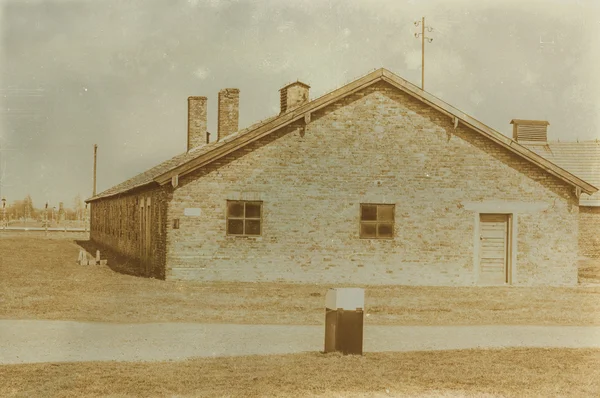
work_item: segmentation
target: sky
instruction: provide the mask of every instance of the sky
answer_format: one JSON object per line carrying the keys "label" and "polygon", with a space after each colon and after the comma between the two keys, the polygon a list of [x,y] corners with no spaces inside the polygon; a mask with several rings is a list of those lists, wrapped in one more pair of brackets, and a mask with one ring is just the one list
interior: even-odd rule
{"label": "sky", "polygon": [[549,120],[548,139],[566,141],[600,139],[600,1],[568,0],[373,0],[254,0],[0,0],[0,193],[9,203],[30,194],[36,207],[63,201],[70,208],[76,195],[92,196],[93,145],[98,144],[97,190],[102,191],[186,150],[188,95],[208,96],[208,130],[216,137],[217,92],[223,88],[240,88],[240,129],[279,112],[279,88],[297,79],[311,86],[310,98],[318,97],[382,66],[418,86],[421,79],[421,41],[414,37],[416,21],[424,17],[433,41],[425,44],[425,90],[507,136],[512,136],[512,118]]}

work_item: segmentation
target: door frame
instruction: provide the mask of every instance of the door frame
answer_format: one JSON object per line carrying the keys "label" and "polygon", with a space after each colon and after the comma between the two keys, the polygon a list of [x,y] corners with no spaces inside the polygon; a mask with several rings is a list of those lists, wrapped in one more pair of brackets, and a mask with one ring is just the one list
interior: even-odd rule
{"label": "door frame", "polygon": [[506,245],[507,249],[505,267],[505,281],[504,285],[512,285],[516,277],[516,265],[517,241],[514,237],[518,236],[517,225],[517,214],[515,213],[492,211],[474,212],[474,218],[475,224],[473,240],[474,240],[474,249],[473,253],[474,257],[474,267],[475,283],[479,285],[480,281],[481,266],[480,268],[481,237],[480,218],[481,214],[500,215],[507,216],[507,228]]}

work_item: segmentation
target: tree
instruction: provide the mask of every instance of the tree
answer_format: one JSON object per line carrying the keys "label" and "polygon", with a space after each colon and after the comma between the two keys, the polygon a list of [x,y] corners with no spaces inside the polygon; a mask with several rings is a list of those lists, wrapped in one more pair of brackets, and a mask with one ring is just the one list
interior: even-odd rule
{"label": "tree", "polygon": [[34,211],[33,202],[31,197],[29,193],[27,195],[23,201],[23,215],[25,219],[26,220],[33,217],[34,215]]}
{"label": "tree", "polygon": [[73,208],[75,212],[76,218],[79,222],[83,219],[84,207],[83,201],[80,194],[77,194],[74,199],[74,204]]}
{"label": "tree", "polygon": [[7,205],[7,215],[11,220],[15,220],[20,218],[23,217],[23,201],[19,200],[14,200],[12,204],[11,205]]}

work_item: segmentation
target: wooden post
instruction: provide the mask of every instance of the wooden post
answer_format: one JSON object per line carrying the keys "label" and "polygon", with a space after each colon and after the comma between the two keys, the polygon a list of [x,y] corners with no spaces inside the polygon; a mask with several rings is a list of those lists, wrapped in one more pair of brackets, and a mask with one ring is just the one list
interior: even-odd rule
{"label": "wooden post", "polygon": [[84,250],[80,250],[79,259],[80,266],[81,265],[89,265],[89,263],[86,251]]}
{"label": "wooden post", "polygon": [[93,174],[93,196],[97,195],[96,194],[96,182],[97,156],[97,144],[95,144],[94,147],[94,155]]}
{"label": "wooden post", "polygon": [[47,214],[48,202],[46,202],[44,211],[44,215],[43,220],[44,218],[45,235],[47,235],[48,231],[48,221]]}
{"label": "wooden post", "polygon": [[422,82],[421,80],[422,86],[422,90],[424,90],[424,74],[425,64],[424,66],[425,59],[424,55],[425,43],[425,19],[426,18],[422,17],[421,26],[422,24],[422,35],[421,33],[422,41]]}
{"label": "wooden post", "polygon": [[[418,27],[421,23],[421,33],[416,33],[413,35],[417,38],[421,37],[422,51],[422,64],[421,85],[421,89],[424,90],[424,86],[425,54],[424,56],[425,48],[425,39],[429,42],[433,42],[433,39],[425,36],[426,27],[425,24],[425,19],[426,18],[422,17],[421,21],[414,21],[414,25]],[[432,32],[433,28],[427,26],[427,32]]]}

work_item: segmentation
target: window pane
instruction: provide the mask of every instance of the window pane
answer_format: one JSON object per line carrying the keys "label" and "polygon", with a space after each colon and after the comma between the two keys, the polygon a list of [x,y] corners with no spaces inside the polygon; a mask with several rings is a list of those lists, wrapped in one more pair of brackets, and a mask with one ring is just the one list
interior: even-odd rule
{"label": "window pane", "polygon": [[394,219],[394,206],[386,205],[380,205],[378,209],[378,221],[393,221]]}
{"label": "window pane", "polygon": [[246,220],[246,227],[245,234],[248,235],[260,235],[260,220]]}
{"label": "window pane", "polygon": [[258,203],[246,203],[246,218],[260,218],[261,214],[260,212],[261,210],[261,205]]}
{"label": "window pane", "polygon": [[227,225],[227,232],[228,234],[241,235],[243,234],[243,220],[229,219]]}
{"label": "window pane", "polygon": [[375,205],[362,205],[361,208],[361,220],[366,221],[375,221],[377,218],[377,206]]}
{"label": "window pane", "polygon": [[375,238],[376,236],[376,224],[370,223],[361,223],[361,227],[360,236],[363,238]]}
{"label": "window pane", "polygon": [[240,202],[228,202],[228,217],[237,217],[242,218],[244,213],[244,204]]}
{"label": "window pane", "polygon": [[378,224],[378,236],[381,238],[389,238],[393,237],[393,224]]}

